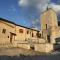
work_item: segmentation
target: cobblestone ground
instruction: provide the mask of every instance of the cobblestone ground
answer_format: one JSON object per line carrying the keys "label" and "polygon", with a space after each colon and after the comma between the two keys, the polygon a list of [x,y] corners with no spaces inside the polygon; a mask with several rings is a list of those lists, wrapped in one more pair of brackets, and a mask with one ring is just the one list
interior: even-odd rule
{"label": "cobblestone ground", "polygon": [[[60,54],[57,50],[56,53],[54,52],[51,54],[41,54],[43,53],[40,54],[39,52],[35,52],[33,51],[20,48],[16,48],[4,49],[6,48],[2,49],[4,48],[0,49],[0,60],[60,60]],[[29,55],[31,56],[28,56]]]}

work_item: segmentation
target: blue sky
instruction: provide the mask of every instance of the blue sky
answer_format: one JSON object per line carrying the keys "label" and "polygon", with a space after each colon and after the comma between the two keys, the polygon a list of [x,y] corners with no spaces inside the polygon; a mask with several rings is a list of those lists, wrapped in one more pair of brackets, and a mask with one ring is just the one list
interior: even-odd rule
{"label": "blue sky", "polygon": [[[49,2],[50,2],[51,6],[55,9],[58,15],[59,12],[59,16],[60,15],[59,11],[60,13],[60,7],[59,9],[60,5],[60,0],[0,0],[0,17],[3,18],[7,19],[16,23],[20,25],[22,25],[28,27],[33,27],[31,26],[36,27],[39,29],[40,29],[40,20],[39,22],[40,18],[41,12],[45,10]],[[58,9],[56,9],[56,8],[57,8]]]}

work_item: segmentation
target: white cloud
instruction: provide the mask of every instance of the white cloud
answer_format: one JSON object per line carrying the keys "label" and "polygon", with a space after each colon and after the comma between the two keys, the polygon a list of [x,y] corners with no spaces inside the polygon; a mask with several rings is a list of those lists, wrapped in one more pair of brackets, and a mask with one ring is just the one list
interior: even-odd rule
{"label": "white cloud", "polygon": [[37,9],[42,12],[46,10],[48,4],[44,4],[46,5],[37,5]]}
{"label": "white cloud", "polygon": [[[57,5],[54,3],[50,2],[52,0],[19,0],[18,2],[19,6],[23,7],[27,7],[32,6],[36,8],[39,12],[43,12],[45,9],[46,11],[46,9],[48,5],[49,1],[50,3],[49,7],[53,9],[59,14],[60,14],[60,5],[57,4]],[[34,25],[35,23],[35,21],[37,20],[31,22],[33,23]],[[39,14],[41,13],[37,13]],[[31,16],[32,16],[32,15],[31,14]]]}
{"label": "white cloud", "polygon": [[18,2],[19,6],[28,6],[28,0],[19,0]]}
{"label": "white cloud", "polygon": [[[46,8],[48,4],[50,1],[51,0],[19,0],[18,2],[19,6],[23,6],[21,7],[25,6],[24,7],[30,6],[30,5],[35,7],[36,8],[40,11],[42,11],[46,10]],[[60,12],[60,5],[57,5],[53,3],[51,3],[50,6],[51,7],[57,12]]]}
{"label": "white cloud", "polygon": [[57,12],[60,12],[60,5],[52,4],[51,3],[52,8]]}
{"label": "white cloud", "polygon": [[42,12],[45,10],[46,10],[47,6],[50,1],[51,0],[39,0],[39,2],[36,7],[37,7],[38,10]]}
{"label": "white cloud", "polygon": [[50,0],[19,0],[18,2],[19,6],[23,6],[21,7],[26,6],[24,7],[29,6],[33,6],[39,10],[41,10],[41,11],[46,9],[46,7],[48,3]]}
{"label": "white cloud", "polygon": [[[30,5],[35,7],[36,8],[40,11],[42,11],[46,10],[46,8],[48,4],[50,1],[51,0],[19,0],[18,2],[19,6],[23,6],[21,7],[25,6],[24,7],[30,6]],[[60,12],[60,5],[57,5],[53,3],[51,3],[50,6],[51,7],[57,12]]]}

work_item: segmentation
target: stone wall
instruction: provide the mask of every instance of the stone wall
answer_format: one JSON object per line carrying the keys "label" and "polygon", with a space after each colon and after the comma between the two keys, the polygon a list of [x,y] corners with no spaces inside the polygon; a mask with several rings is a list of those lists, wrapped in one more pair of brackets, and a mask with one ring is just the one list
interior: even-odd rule
{"label": "stone wall", "polygon": [[[11,37],[10,33],[15,33],[15,25],[13,23],[12,25],[9,23],[2,21],[0,21],[0,45],[4,45],[5,43],[5,45],[10,43],[10,37]],[[13,43],[15,38],[13,36],[12,41]],[[3,28],[4,29],[6,30],[4,34],[3,32]]]}
{"label": "stone wall", "polygon": [[[36,44],[32,45],[34,46],[34,51],[44,52],[48,53],[52,51],[53,51],[53,44],[45,43],[47,44],[41,43],[40,44]],[[30,49],[32,49],[30,47],[31,45],[27,43],[19,43],[21,44],[17,44],[17,47],[21,48]]]}
{"label": "stone wall", "polygon": [[17,45],[18,48],[30,49],[30,45],[27,43],[20,43],[18,44]]}
{"label": "stone wall", "polygon": [[53,50],[53,44],[45,43],[47,44],[35,44],[35,51],[43,52],[47,52],[45,53],[50,52]]}

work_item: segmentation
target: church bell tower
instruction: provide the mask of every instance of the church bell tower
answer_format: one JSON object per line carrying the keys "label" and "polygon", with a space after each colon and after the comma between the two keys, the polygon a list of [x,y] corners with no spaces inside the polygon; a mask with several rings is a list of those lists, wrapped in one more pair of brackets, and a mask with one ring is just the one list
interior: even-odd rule
{"label": "church bell tower", "polygon": [[41,25],[42,37],[43,38],[46,40],[46,44],[47,42],[51,43],[55,43],[55,39],[57,34],[58,28],[57,16],[55,11],[51,8],[47,8],[46,11],[42,12],[41,17],[41,23],[40,21]]}

